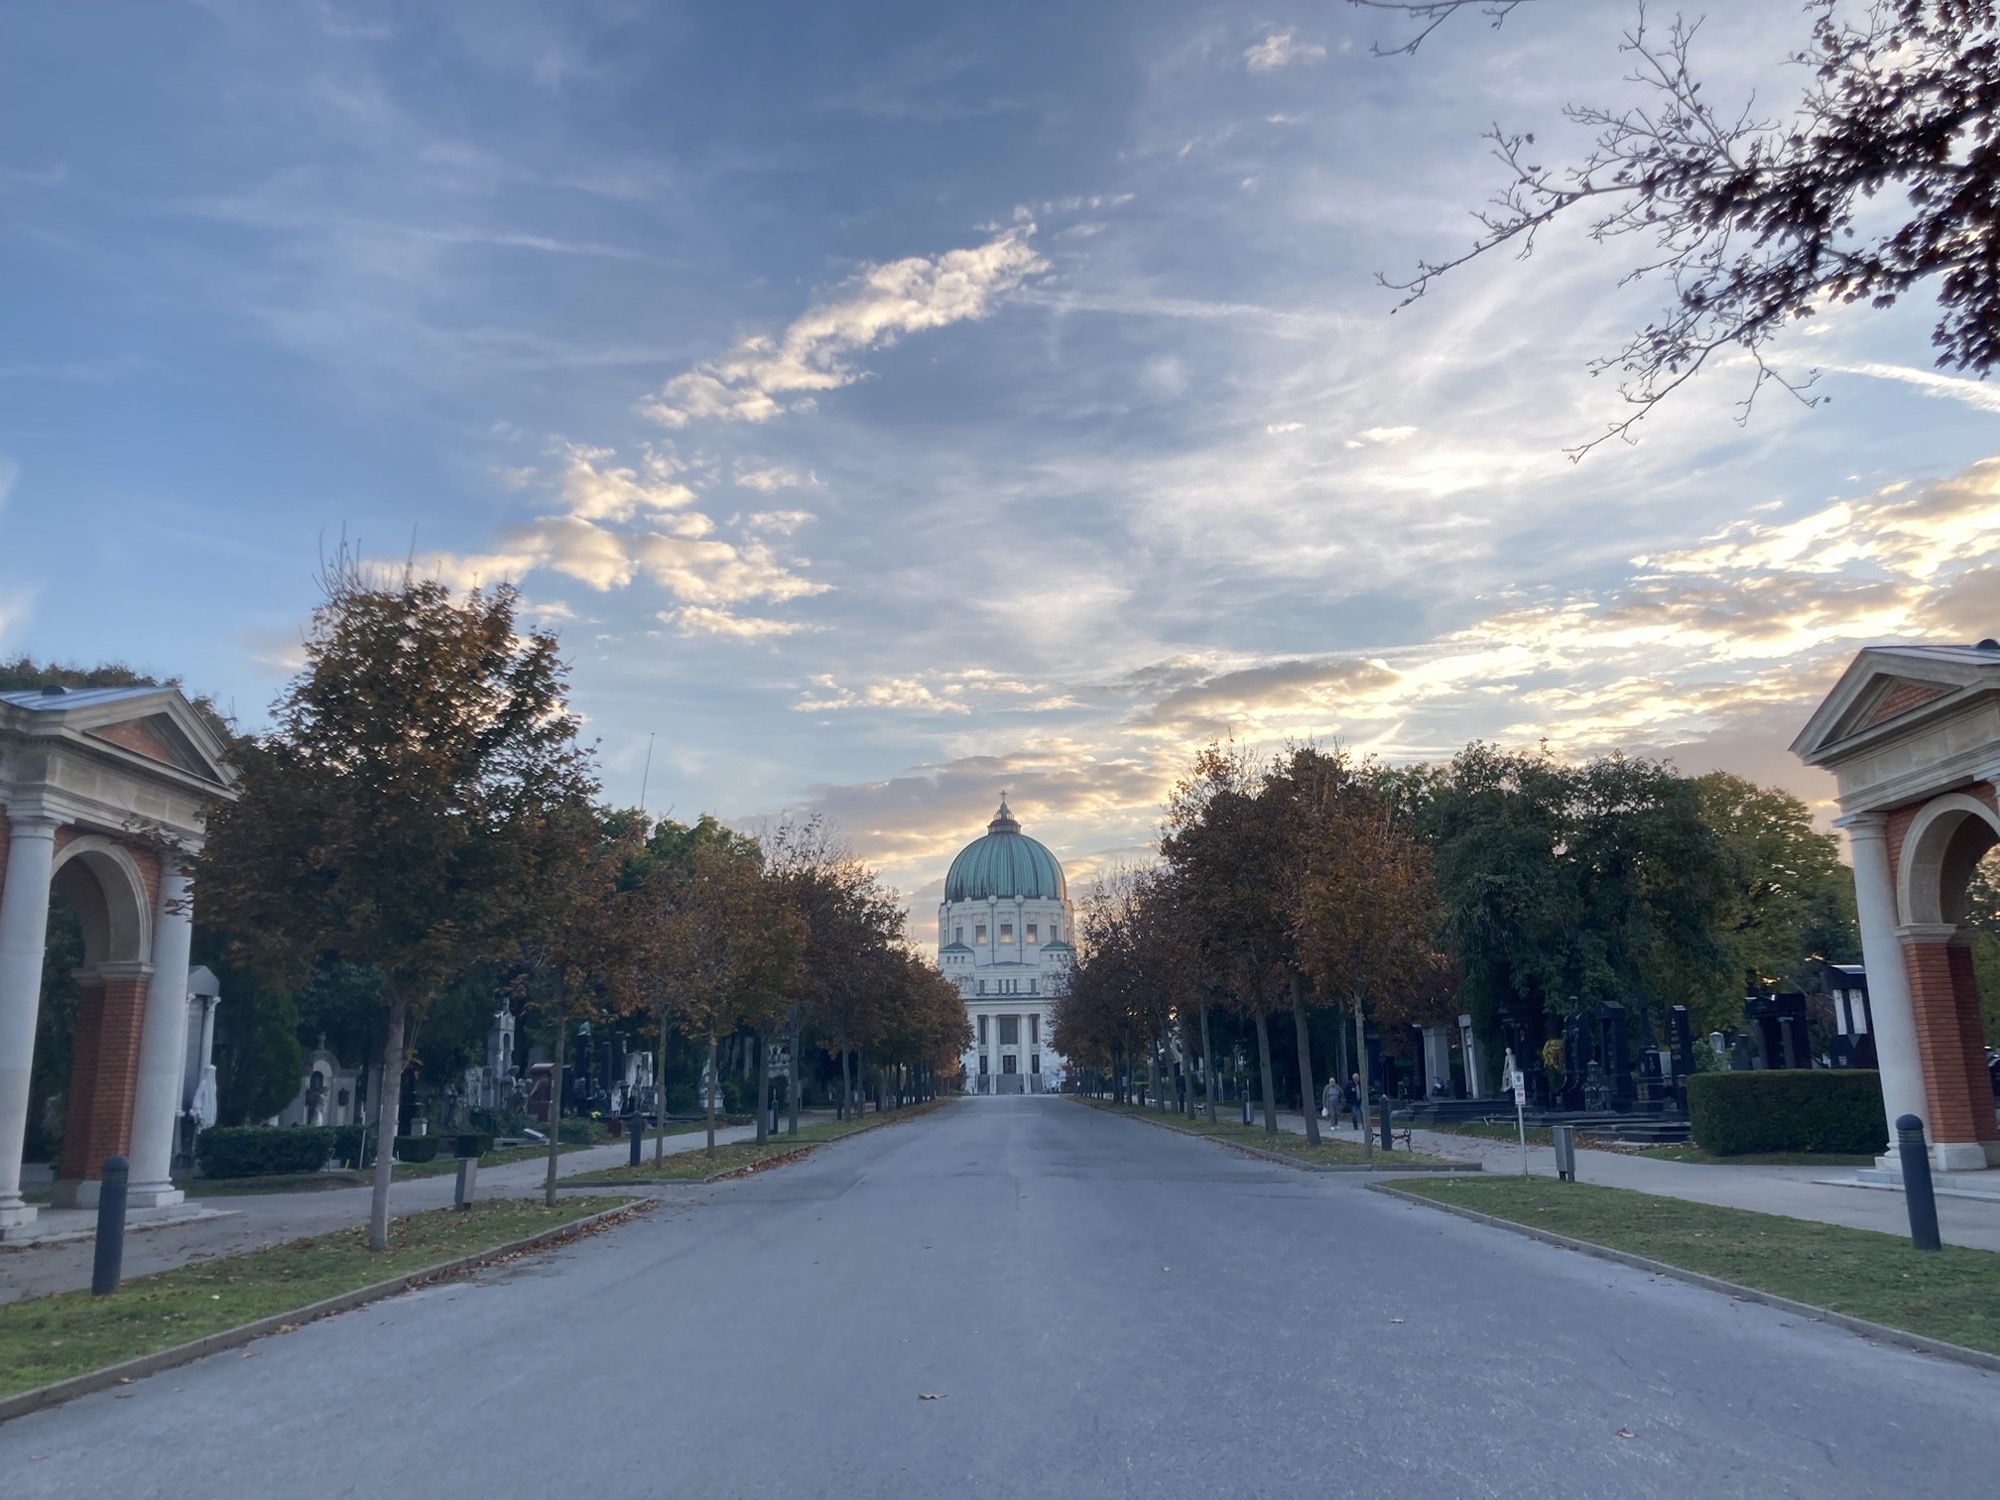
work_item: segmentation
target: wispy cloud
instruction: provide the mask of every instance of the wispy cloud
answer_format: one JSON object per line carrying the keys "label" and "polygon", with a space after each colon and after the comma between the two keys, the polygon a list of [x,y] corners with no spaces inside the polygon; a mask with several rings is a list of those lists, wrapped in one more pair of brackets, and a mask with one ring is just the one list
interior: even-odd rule
{"label": "wispy cloud", "polygon": [[1243,51],[1242,58],[1251,72],[1268,72],[1284,68],[1295,62],[1308,63],[1323,61],[1327,54],[1324,45],[1298,40],[1295,30],[1289,29],[1279,32],[1273,32]]}
{"label": "wispy cloud", "polygon": [[674,377],[643,410],[670,429],[705,419],[762,423],[864,377],[852,357],[896,342],[901,336],[988,316],[998,298],[1047,265],[1032,245],[1032,223],[1007,230],[983,244],[930,257],[910,257],[869,268],[831,298],[807,310],[778,336],[754,335],[741,340],[728,356]]}

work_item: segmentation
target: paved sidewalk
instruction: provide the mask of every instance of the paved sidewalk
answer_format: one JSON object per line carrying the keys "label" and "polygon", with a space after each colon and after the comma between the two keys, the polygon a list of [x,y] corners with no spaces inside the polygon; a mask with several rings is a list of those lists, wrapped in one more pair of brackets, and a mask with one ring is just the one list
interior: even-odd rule
{"label": "paved sidewalk", "polygon": [[[122,1272],[129,1278],[366,1222],[372,1188],[362,1186],[342,1189],[215,1197],[204,1204],[220,1214],[127,1234]],[[89,1240],[0,1248],[0,1304],[90,1285],[95,1244]],[[481,1168],[476,1189],[481,1198],[530,1196],[540,1190],[545,1180],[545,1158]],[[443,1174],[393,1183],[390,1210],[399,1215],[451,1205],[455,1190],[455,1176]],[[623,1164],[629,1157],[629,1141],[622,1140],[560,1156],[559,1177]],[[665,1151],[673,1155],[705,1147],[705,1133],[697,1131],[665,1137]],[[755,1138],[754,1124],[718,1129],[718,1144]],[[801,1125],[831,1114],[801,1114]],[[651,1161],[655,1142],[645,1143],[646,1159]]]}
{"label": "paved sidewalk", "polygon": [[[1836,1170],[1821,1166],[1726,1166],[1668,1161],[1581,1147],[1576,1152],[1578,1180],[1716,1205],[1905,1236],[1910,1231],[1903,1194],[1823,1182]],[[1414,1149],[1449,1158],[1479,1161],[1485,1173],[1519,1173],[1523,1153],[1516,1143],[1417,1129],[1410,1136]],[[1947,1243],[2000,1252],[2000,1199],[1991,1204],[1943,1196],[1937,1200],[1941,1236]],[[1529,1146],[1526,1153],[1529,1175],[1556,1176],[1553,1148]],[[1280,1112],[1279,1127],[1303,1135],[1303,1116]],[[1329,1134],[1331,1139],[1358,1140],[1357,1134],[1343,1124]]]}

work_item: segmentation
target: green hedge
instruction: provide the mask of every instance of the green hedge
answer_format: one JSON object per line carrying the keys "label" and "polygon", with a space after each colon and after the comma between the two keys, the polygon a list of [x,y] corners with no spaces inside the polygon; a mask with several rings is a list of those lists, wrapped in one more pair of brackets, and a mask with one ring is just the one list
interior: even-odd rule
{"label": "green hedge", "polygon": [[213,1127],[202,1131],[196,1138],[196,1159],[203,1174],[212,1178],[233,1178],[318,1171],[334,1153],[336,1130],[325,1127],[289,1127],[243,1126],[239,1127]]}
{"label": "green hedge", "polygon": [[1887,1136],[1879,1074],[1865,1069],[1699,1072],[1687,1080],[1693,1138],[1697,1146],[1720,1155],[1773,1152],[1866,1153],[1882,1151]]}
{"label": "green hedge", "polygon": [[442,1146],[451,1138],[439,1135],[400,1135],[395,1138],[395,1160],[405,1163],[426,1163],[436,1159]]}

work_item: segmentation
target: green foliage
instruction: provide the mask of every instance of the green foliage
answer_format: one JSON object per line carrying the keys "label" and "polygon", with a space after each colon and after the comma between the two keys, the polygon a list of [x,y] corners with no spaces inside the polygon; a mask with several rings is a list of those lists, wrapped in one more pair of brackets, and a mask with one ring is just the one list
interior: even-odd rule
{"label": "green foliage", "polygon": [[297,1011],[289,995],[264,992],[248,981],[238,988],[225,987],[217,1012],[216,1066],[219,1120],[229,1125],[244,1125],[270,1117],[285,1107],[300,1089],[305,1061],[298,1037]]}
{"label": "green foliage", "polygon": [[61,1108],[48,1108],[67,1094],[72,1069],[74,1036],[80,995],[74,972],[84,961],[84,935],[78,914],[60,894],[51,892],[31,1080],[24,1160],[54,1160],[60,1155],[63,1121]]}
{"label": "green foliage", "polygon": [[359,1169],[368,1165],[373,1159],[372,1143],[375,1133],[375,1126],[357,1124],[335,1128],[332,1158],[345,1166]]}
{"label": "green foliage", "polygon": [[229,1178],[313,1172],[321,1168],[335,1153],[337,1131],[327,1127],[215,1126],[201,1132],[196,1139],[196,1160],[204,1176]]}
{"label": "green foliage", "polygon": [[1698,1073],[1689,1080],[1689,1107],[1695,1143],[1719,1155],[1771,1152],[1868,1153],[1882,1148],[1886,1134],[1879,1074],[1871,1070],[1797,1070]]}
{"label": "green foliage", "polygon": [[575,1118],[566,1118],[559,1121],[557,1136],[559,1144],[589,1145],[598,1143],[603,1137],[603,1130],[595,1121]]}
{"label": "green foliage", "polygon": [[441,1135],[399,1135],[394,1139],[395,1160],[406,1163],[426,1163],[435,1160],[449,1138]]}

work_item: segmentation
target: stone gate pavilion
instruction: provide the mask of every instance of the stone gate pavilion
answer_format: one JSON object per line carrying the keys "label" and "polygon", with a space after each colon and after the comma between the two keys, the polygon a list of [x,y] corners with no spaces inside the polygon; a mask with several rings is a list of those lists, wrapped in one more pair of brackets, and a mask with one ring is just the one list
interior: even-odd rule
{"label": "stone gate pavilion", "polygon": [[64,1130],[53,1199],[58,1207],[94,1207],[103,1160],[117,1154],[129,1158],[131,1207],[161,1207],[181,1200],[169,1177],[185,1066],[192,916],[185,860],[202,845],[207,809],[234,794],[220,739],[176,689],[142,687],[71,690],[56,688],[0,693],[0,1237],[31,1224],[38,1210],[22,1200],[21,1185],[51,893],[58,892],[79,917],[84,939],[72,1065],[63,1094]]}
{"label": "stone gate pavilion", "polygon": [[1936,1170],[1954,1174],[2000,1167],[2000,1133],[1989,1075],[1965,909],[1966,884],[1978,863],[2000,838],[2000,645],[1990,638],[1972,646],[1884,646],[1862,650],[1791,746],[1800,759],[1834,773],[1853,858],[1860,930],[1891,1152],[1896,1118],[1910,1113],[1924,1120]]}
{"label": "stone gate pavilion", "polygon": [[965,847],[950,865],[939,915],[938,963],[943,974],[957,985],[973,1025],[973,1042],[962,1058],[967,1090],[978,1093],[1039,1093],[1060,1089],[1066,1065],[1052,1048],[1053,1001],[1066,984],[1074,954],[1071,944],[1073,913],[1061,864],[1044,845],[1022,833],[1004,797],[985,835]]}

